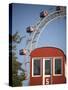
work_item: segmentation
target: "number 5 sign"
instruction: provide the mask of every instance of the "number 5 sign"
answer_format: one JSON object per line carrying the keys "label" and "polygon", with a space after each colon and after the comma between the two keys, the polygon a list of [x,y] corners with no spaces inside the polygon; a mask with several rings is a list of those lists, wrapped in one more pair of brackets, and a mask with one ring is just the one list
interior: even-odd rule
{"label": "number 5 sign", "polygon": [[49,78],[46,78],[45,84],[48,85],[49,83]]}

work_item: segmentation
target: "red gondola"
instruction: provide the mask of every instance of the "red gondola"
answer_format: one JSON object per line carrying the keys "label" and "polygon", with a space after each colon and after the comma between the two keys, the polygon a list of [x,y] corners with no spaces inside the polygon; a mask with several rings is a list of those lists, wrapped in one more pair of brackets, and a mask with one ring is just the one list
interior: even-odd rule
{"label": "red gondola", "polygon": [[42,11],[40,14],[40,18],[44,18],[44,17],[48,16],[48,12],[46,11]]}
{"label": "red gondola", "polygon": [[66,65],[66,58],[64,53],[61,49],[54,47],[40,47],[42,48],[37,48],[30,53],[30,85],[42,85],[53,84],[57,84],[66,83],[65,67]]}
{"label": "red gondola", "polygon": [[31,26],[30,26],[26,28],[27,33],[32,33],[35,29]]}

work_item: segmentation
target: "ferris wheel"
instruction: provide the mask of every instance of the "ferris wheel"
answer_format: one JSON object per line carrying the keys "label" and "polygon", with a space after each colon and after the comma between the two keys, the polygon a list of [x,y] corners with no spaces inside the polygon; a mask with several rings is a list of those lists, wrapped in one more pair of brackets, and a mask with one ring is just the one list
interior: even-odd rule
{"label": "ferris wheel", "polygon": [[[52,21],[58,18],[60,18],[66,16],[66,8],[62,6],[57,6],[55,11],[51,12],[53,13],[48,13],[48,11],[43,11],[40,13],[40,17],[38,21],[33,25],[26,28],[26,33],[28,33],[28,36],[26,42],[26,48],[25,49],[21,49],[20,51],[20,55],[24,55],[26,59],[26,56],[28,56],[28,58],[31,56],[29,56],[31,52],[31,51],[38,47],[37,44],[38,46],[38,41],[42,32],[43,32],[45,27]],[[26,68],[26,64],[29,63],[29,60],[26,62],[25,60],[25,68]],[[26,70],[26,71],[27,71],[28,70]]]}

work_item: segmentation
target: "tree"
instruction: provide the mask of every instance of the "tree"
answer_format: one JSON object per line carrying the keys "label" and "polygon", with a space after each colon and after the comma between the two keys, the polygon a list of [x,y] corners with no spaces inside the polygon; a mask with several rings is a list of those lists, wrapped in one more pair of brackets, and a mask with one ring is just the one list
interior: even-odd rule
{"label": "tree", "polygon": [[[21,38],[18,32],[17,32],[13,35],[8,36],[10,37],[9,40],[9,54],[10,60],[12,57],[12,86],[22,86],[22,81],[25,80],[25,76],[24,69],[21,68],[21,64],[22,65],[17,59],[16,51],[17,49],[16,48],[18,44],[22,41],[22,36]],[[21,73],[19,76],[18,74],[18,70],[22,72]],[[12,43],[10,39],[12,38]]]}

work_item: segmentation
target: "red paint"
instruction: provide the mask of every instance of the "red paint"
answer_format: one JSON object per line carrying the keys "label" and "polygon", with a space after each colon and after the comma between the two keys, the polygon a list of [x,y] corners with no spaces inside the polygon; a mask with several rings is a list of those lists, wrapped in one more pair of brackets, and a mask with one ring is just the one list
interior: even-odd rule
{"label": "red paint", "polygon": [[[38,48],[32,51],[30,55],[30,85],[42,85],[43,83],[42,84],[43,80],[43,71],[42,69],[42,73],[41,77],[32,77],[32,58],[37,57],[41,57],[41,67],[43,67],[43,57],[53,57],[51,58],[56,57],[62,57],[62,63],[63,61],[62,69],[63,67],[63,72],[62,76],[54,76],[53,73],[53,69],[52,72],[52,81],[51,83],[51,78],[49,77],[48,76],[49,80],[49,84],[52,84],[50,83],[55,84],[65,83],[66,82],[65,73],[65,66],[66,58],[63,51],[61,49],[53,47],[41,47],[43,48]],[[53,68],[53,63],[52,64],[52,70]],[[45,79],[45,83],[46,81],[47,76]],[[53,60],[51,61],[53,62]]]}

